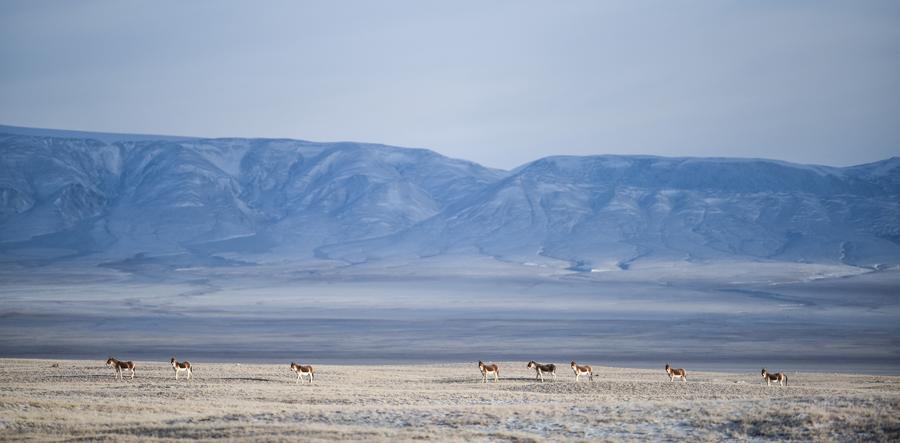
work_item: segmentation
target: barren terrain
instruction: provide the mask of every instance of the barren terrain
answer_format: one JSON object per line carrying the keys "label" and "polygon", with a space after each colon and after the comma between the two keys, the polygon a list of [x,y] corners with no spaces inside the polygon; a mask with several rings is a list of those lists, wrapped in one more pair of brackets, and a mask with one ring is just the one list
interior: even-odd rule
{"label": "barren terrain", "polygon": [[324,440],[458,440],[525,441],[545,439],[562,440],[747,440],[777,440],[896,441],[900,436],[900,377],[790,372],[788,387],[765,386],[758,374],[759,368],[748,368],[746,373],[704,372],[688,367],[688,383],[670,382],[662,370],[599,367],[593,362],[603,377],[575,383],[569,366],[559,361],[558,379],[537,383],[523,361],[501,362],[501,382],[483,384],[475,363],[427,365],[319,365],[312,361],[318,375],[312,384],[296,384],[287,364],[195,363],[194,380],[174,380],[173,370],[164,362],[138,361],[136,379],[116,380],[103,361],[1,359],[0,364],[0,440],[156,440],[185,439]]}

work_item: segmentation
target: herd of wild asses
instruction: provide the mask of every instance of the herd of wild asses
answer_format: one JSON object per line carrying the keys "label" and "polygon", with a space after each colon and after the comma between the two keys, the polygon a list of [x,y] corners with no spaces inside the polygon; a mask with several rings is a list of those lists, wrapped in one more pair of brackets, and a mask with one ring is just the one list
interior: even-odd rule
{"label": "herd of wild asses", "polygon": [[[124,379],[125,371],[129,371],[130,378],[134,380],[135,372],[135,364],[131,361],[121,361],[109,356],[106,365],[114,369],[116,379]],[[557,366],[553,364],[541,364],[532,360],[526,364],[526,368],[534,370],[536,375],[534,379],[544,382],[545,373],[555,379]],[[296,383],[299,383],[305,377],[311,385],[315,375],[315,371],[312,365],[302,365],[292,362],[289,369],[297,375]],[[487,383],[489,376],[493,377],[494,383],[499,381],[500,368],[498,364],[488,364],[478,361],[478,367],[482,375],[482,383]],[[761,376],[768,386],[773,382],[781,386],[787,386],[787,376],[782,372],[771,373],[764,367],[761,372]],[[578,382],[580,376],[586,376],[592,383],[595,375],[591,365],[579,365],[573,360],[571,366],[575,376],[574,381]],[[185,372],[190,381],[193,372],[191,363],[187,361],[179,362],[172,356],[170,363],[175,373],[176,381],[180,372]],[[664,369],[671,382],[678,378],[682,382],[686,382],[686,370],[682,368],[673,368],[667,363]]]}

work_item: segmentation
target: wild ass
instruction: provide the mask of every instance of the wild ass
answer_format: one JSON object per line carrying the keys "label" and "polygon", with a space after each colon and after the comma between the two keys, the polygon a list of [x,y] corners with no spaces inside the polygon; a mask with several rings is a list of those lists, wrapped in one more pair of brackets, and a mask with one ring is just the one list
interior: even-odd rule
{"label": "wild ass", "polygon": [[773,381],[782,386],[786,386],[787,382],[787,378],[785,374],[780,372],[772,374],[768,372],[766,368],[762,368],[761,375],[767,384],[768,387]]}
{"label": "wild ass", "polygon": [[182,372],[187,372],[188,379],[190,380],[192,376],[192,367],[190,361],[178,362],[173,356],[170,361],[170,362],[175,372],[175,379],[178,380],[178,373],[184,371]]}
{"label": "wild ass", "polygon": [[536,374],[536,379],[538,379],[543,383],[544,381],[543,373],[547,373],[552,375],[556,380],[556,366],[553,364],[539,364],[532,360],[527,364],[527,368],[535,370]]}
{"label": "wild ass", "polygon": [[684,382],[686,381],[686,373],[685,369],[681,368],[673,368],[667,363],[665,367],[666,372],[670,378],[670,381],[674,381],[675,378],[681,378],[681,381]]}
{"label": "wild ass", "polygon": [[581,366],[577,365],[575,361],[571,361],[571,367],[575,374],[575,382],[577,382],[580,375],[587,375],[590,381],[593,381],[593,377],[592,366],[588,365]]}
{"label": "wild ass", "polygon": [[483,376],[483,383],[486,383],[488,373],[489,374],[493,374],[496,383],[499,379],[499,366],[496,364],[486,365],[481,361],[478,362],[479,368]]}
{"label": "wild ass", "polygon": [[124,377],[123,373],[126,369],[131,371],[131,379],[133,379],[135,374],[135,364],[131,361],[120,361],[110,356],[105,364],[109,367],[113,367],[115,371],[115,378],[119,379]]}
{"label": "wild ass", "polygon": [[303,375],[307,375],[310,385],[314,377],[314,368],[310,365],[305,366],[297,364],[293,362],[291,364],[291,371],[297,373],[297,378],[296,382],[299,383]]}

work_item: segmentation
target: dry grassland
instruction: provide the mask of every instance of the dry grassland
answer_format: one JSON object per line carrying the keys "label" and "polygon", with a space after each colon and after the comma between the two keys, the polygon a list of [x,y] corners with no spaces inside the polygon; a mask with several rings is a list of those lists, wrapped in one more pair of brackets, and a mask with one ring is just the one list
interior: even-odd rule
{"label": "dry grassland", "polygon": [[483,384],[475,363],[392,366],[316,365],[317,379],[311,384],[295,384],[288,365],[213,363],[195,363],[194,380],[174,380],[174,371],[164,362],[138,362],[135,380],[115,380],[103,361],[4,360],[0,360],[0,440],[70,441],[75,440],[139,441],[189,439],[266,440],[270,441],[381,440],[501,441],[580,440],[640,441],[680,440],[703,441],[733,440],[896,441],[900,438],[900,377],[885,376],[789,373],[789,387],[766,387],[757,372],[742,374],[696,372],[688,367],[688,383],[670,382],[662,370],[599,368],[604,378],[576,383],[568,365],[560,361],[557,381],[536,382],[524,362],[501,362],[501,382]]}

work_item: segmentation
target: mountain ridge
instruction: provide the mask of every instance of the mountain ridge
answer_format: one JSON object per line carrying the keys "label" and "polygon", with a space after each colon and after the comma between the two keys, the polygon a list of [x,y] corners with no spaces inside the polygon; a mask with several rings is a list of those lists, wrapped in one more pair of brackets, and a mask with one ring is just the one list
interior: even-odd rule
{"label": "mountain ridge", "polygon": [[36,255],[52,261],[93,255],[117,260],[144,255],[193,254],[201,258],[224,254],[243,260],[311,257],[355,263],[449,255],[486,255],[520,263],[556,259],[577,270],[624,269],[639,260],[685,261],[733,259],[867,265],[900,264],[900,157],[849,167],[806,165],[774,160],[715,158],[604,155],[544,157],[507,171],[484,167],[470,161],[450,158],[426,149],[350,142],[323,143],[288,139],[161,137],[121,134],[117,138],[89,133],[42,130],[27,128],[26,134],[16,134],[17,127],[0,126],[0,255],[6,262]]}

